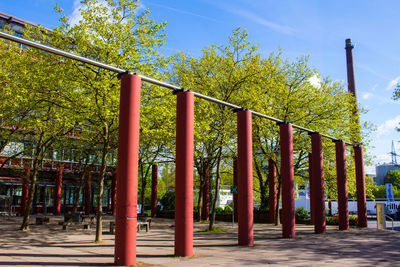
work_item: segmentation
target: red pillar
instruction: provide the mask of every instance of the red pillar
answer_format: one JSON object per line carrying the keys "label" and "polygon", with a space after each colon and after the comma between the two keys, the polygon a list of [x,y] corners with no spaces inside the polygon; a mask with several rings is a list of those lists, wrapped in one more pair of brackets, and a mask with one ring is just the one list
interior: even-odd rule
{"label": "red pillar", "polygon": [[194,93],[187,91],[177,93],[177,106],[176,129],[176,174],[175,197],[175,256],[180,256],[185,257],[193,255],[193,163],[194,121]]}
{"label": "red pillar", "polygon": [[308,154],[309,164],[309,188],[310,206],[310,211],[311,223],[314,224],[314,214],[315,216],[314,205],[313,188],[312,168],[312,153],[310,153]]}
{"label": "red pillar", "polygon": [[251,246],[254,244],[253,221],[253,177],[252,154],[252,115],[250,111],[246,110],[237,111],[238,149],[238,157],[237,161],[238,169],[238,198],[239,202],[238,217],[238,244],[242,246]]}
{"label": "red pillar", "polygon": [[269,159],[268,162],[268,172],[269,192],[269,220],[271,223],[275,222],[276,216],[275,214],[276,210],[277,199],[276,178],[276,170],[275,166],[274,161],[273,159]]}
{"label": "red pillar", "polygon": [[85,198],[84,207],[85,213],[86,215],[90,214],[91,195],[91,173],[90,170],[87,174],[86,178],[85,189]]}
{"label": "red pillar", "polygon": [[53,214],[56,215],[60,215],[61,211],[61,196],[62,186],[63,168],[63,164],[62,164],[58,166],[58,171],[56,179],[54,195],[54,209]]}
{"label": "red pillar", "polygon": [[209,165],[208,160],[205,160],[204,163],[203,168],[204,176],[205,180],[203,188],[203,196],[202,215],[202,220],[207,221],[209,220]]}
{"label": "red pillar", "polygon": [[[237,163],[237,159],[236,157],[233,161],[233,185],[238,187],[238,176]],[[237,222],[238,220],[238,211],[239,207],[238,202],[238,194],[234,194],[233,196],[234,206],[234,221]]]}
{"label": "red pillar", "polygon": [[294,191],[294,177],[293,154],[293,144],[292,129],[292,125],[288,123],[280,123],[280,138],[281,160],[282,198],[282,230],[284,238],[295,238],[296,234],[295,229],[295,214]]}
{"label": "red pillar", "polygon": [[151,217],[156,217],[157,215],[157,191],[158,173],[158,166],[154,164],[152,166],[152,182],[151,201]]}
{"label": "red pillar", "polygon": [[115,256],[114,261],[115,265],[120,265],[124,266],[136,264],[137,200],[138,174],[139,131],[140,105],[140,99],[141,77],[128,73],[121,74],[120,108],[119,121],[118,152],[117,171],[117,193],[115,241]]}
{"label": "red pillar", "polygon": [[111,200],[111,207],[112,213],[115,217],[116,213],[116,208],[117,194],[117,175],[116,171],[115,171],[112,176],[112,180],[111,191],[112,189],[111,195],[112,193]]}
{"label": "red pillar", "polygon": [[21,213],[22,215],[25,214],[25,210],[27,205],[29,191],[30,175],[30,165],[26,165],[25,168],[23,180],[22,190],[21,205]]}
{"label": "red pillar", "polygon": [[367,216],[366,203],[365,180],[364,165],[363,154],[363,150],[361,146],[358,145],[354,147],[355,164],[356,178],[357,203],[358,219],[358,227],[367,227]]}
{"label": "red pillar", "polygon": [[312,171],[313,187],[314,209],[315,212],[314,217],[314,225],[315,233],[326,233],[325,205],[324,184],[323,156],[322,137],[320,133],[311,133],[312,155]]}
{"label": "red pillar", "polygon": [[339,230],[348,230],[349,228],[348,200],[347,181],[346,166],[346,162],[345,143],[341,140],[335,141],[336,157],[337,184],[338,196],[338,200],[339,222]]}

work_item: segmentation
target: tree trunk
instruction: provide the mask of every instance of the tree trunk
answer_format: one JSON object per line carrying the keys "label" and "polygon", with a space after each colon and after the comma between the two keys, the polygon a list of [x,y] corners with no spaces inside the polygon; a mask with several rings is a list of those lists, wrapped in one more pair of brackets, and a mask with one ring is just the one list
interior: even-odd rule
{"label": "tree trunk", "polygon": [[40,158],[42,157],[43,153],[43,132],[40,136],[40,137],[36,146],[36,150],[35,157],[33,163],[33,171],[32,171],[30,179],[31,183],[29,188],[29,192],[27,204],[25,208],[24,217],[20,229],[24,231],[29,230],[30,212],[31,212],[34,195],[38,172],[39,168]]}
{"label": "tree trunk", "polygon": [[[87,161],[85,165],[80,176],[79,183],[79,185],[76,196],[75,197],[72,212],[72,214],[75,214],[77,211],[79,204],[80,195],[81,195],[83,187],[85,180],[86,175],[87,175],[88,168]],[[72,220],[72,217],[70,217],[70,220]]]}
{"label": "tree trunk", "polygon": [[[259,181],[260,193],[260,199],[261,201],[260,210],[265,210],[268,205],[268,201],[266,189],[266,186],[263,181],[263,177],[262,170],[260,164],[260,162],[254,156],[254,163],[257,175]],[[268,178],[267,176],[267,180],[268,182]]]}
{"label": "tree trunk", "polygon": [[280,225],[280,215],[279,211],[280,205],[280,199],[281,183],[281,179],[280,175],[277,175],[277,180],[278,184],[277,191],[277,198],[276,211],[275,209],[276,214],[275,219],[276,217],[275,221],[275,225]]}
{"label": "tree trunk", "polygon": [[103,197],[104,183],[104,179],[106,171],[106,162],[109,150],[109,146],[108,137],[106,141],[105,141],[102,153],[101,168],[100,176],[98,180],[98,193],[97,204],[96,225],[96,233],[95,242],[101,242],[102,240],[102,207]]}
{"label": "tree trunk", "polygon": [[210,220],[209,226],[209,230],[212,230],[214,227],[215,218],[216,214],[216,206],[219,193],[220,173],[220,166],[222,155],[222,147],[220,147],[217,159],[216,174],[215,187],[215,191],[212,208],[212,214]]}

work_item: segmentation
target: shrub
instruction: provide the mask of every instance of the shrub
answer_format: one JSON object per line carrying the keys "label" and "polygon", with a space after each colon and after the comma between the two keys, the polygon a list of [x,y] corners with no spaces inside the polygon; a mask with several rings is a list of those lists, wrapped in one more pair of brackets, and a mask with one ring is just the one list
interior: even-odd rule
{"label": "shrub", "polygon": [[216,214],[223,214],[224,210],[223,208],[218,206],[217,208],[216,206]]}
{"label": "shrub", "polygon": [[304,222],[309,220],[310,218],[309,214],[308,216],[308,211],[303,208],[297,208],[295,211],[295,217],[296,221],[300,222]]}
{"label": "shrub", "polygon": [[226,205],[224,210],[226,214],[231,214],[232,212],[232,207],[228,206],[227,207]]}
{"label": "shrub", "polygon": [[160,202],[162,204],[163,208],[163,210],[174,210],[175,208],[175,192],[173,191],[169,191],[165,193],[161,199]]}

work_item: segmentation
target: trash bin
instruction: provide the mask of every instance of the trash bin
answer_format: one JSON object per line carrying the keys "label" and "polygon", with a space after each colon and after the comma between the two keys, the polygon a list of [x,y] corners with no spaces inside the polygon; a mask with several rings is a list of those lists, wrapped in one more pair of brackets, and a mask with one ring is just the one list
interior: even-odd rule
{"label": "trash bin", "polygon": [[78,213],[78,212],[74,214],[74,222],[80,222],[81,220],[81,213]]}

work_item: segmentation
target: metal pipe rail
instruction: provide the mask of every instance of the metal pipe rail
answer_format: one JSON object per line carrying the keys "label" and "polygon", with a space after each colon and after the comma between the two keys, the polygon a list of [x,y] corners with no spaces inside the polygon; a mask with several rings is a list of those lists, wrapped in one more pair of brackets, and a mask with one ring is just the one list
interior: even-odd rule
{"label": "metal pipe rail", "polygon": [[[0,31],[0,38],[16,42],[31,47],[38,49],[61,56],[104,69],[121,74],[127,72],[126,70],[106,64],[93,60],[68,52],[39,43],[19,37]],[[226,106],[233,109],[242,109],[244,108],[212,97],[211,97],[192,91],[193,94],[197,97],[217,104]],[[157,85],[174,90],[181,90],[184,88],[141,75],[138,76],[143,80],[152,84]],[[285,123],[285,121],[272,117],[263,114],[255,111],[249,110],[253,115],[273,121],[279,123]],[[305,131],[309,133],[313,133],[316,131],[302,127],[298,125],[292,124],[292,127],[301,130]],[[334,141],[338,141],[340,139],[324,134],[320,134],[324,137],[330,139]],[[353,146],[358,145],[347,142],[343,142],[347,145]]]}

